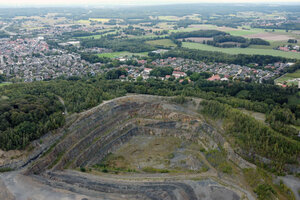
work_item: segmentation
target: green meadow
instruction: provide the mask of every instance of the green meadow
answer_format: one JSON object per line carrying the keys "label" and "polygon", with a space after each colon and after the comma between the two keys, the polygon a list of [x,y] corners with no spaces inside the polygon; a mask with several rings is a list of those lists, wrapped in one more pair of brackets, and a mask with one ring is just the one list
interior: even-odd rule
{"label": "green meadow", "polygon": [[13,84],[9,82],[2,82],[4,83],[0,83],[0,87],[3,86]]}
{"label": "green meadow", "polygon": [[121,51],[123,52],[114,52],[110,53],[96,54],[101,57],[116,58],[126,57],[139,56],[144,57],[142,56],[147,56],[148,54],[148,52],[137,53],[133,53],[125,51]]}
{"label": "green meadow", "polygon": [[171,40],[169,39],[158,39],[160,40],[155,40],[147,41],[146,43],[151,45],[154,46],[159,46],[170,47],[174,47],[178,46]]}
{"label": "green meadow", "polygon": [[289,52],[285,52],[277,50],[272,49],[268,49],[248,48],[221,48],[207,45],[199,43],[183,42],[183,44],[182,46],[187,48],[194,49],[209,51],[214,51],[221,52],[229,54],[239,54],[258,55],[265,55],[278,56],[287,58],[300,59],[300,53]]}

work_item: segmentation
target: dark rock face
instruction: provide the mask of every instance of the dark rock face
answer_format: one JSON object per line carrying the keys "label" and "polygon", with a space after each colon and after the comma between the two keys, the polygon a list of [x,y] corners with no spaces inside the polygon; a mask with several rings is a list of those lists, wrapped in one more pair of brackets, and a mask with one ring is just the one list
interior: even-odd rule
{"label": "dark rock face", "polygon": [[[124,97],[104,104],[84,114],[68,128],[66,136],[47,154],[43,157],[37,160],[32,166],[28,168],[25,174],[30,175],[39,181],[43,183],[54,187],[68,190],[89,196],[96,197],[103,197],[104,194],[114,194],[106,199],[113,199],[117,196],[121,199],[189,199],[193,200],[198,199],[228,199],[239,200],[241,195],[214,182],[210,184],[204,184],[208,181],[177,181],[155,182],[124,182],[102,180],[101,178],[94,178],[89,175],[73,171],[66,171],[63,169],[91,166],[102,161],[106,156],[130,140],[133,136],[142,135],[171,136],[193,141],[208,134],[212,135],[220,143],[224,143],[224,138],[217,138],[214,129],[200,120],[197,116],[193,115],[182,107],[169,105],[168,101],[162,99],[158,97],[152,97],[140,95],[135,97]],[[211,146],[218,145],[212,142]]]}

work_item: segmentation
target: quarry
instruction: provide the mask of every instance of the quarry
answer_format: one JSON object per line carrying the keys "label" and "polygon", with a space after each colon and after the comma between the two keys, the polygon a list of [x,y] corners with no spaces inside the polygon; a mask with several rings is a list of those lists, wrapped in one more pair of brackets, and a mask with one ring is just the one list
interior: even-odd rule
{"label": "quarry", "polygon": [[223,133],[221,122],[208,119],[199,112],[201,99],[191,98],[179,103],[177,97],[165,97],[146,95],[127,95],[103,103],[87,111],[69,116],[68,123],[54,134],[47,135],[44,139],[48,141],[46,145],[37,147],[25,160],[6,164],[17,170],[0,174],[1,199],[41,199],[137,199],[222,199],[235,200],[244,199],[255,200],[255,195],[247,184],[243,175],[243,169],[255,169],[256,166],[246,161],[235,152]]}

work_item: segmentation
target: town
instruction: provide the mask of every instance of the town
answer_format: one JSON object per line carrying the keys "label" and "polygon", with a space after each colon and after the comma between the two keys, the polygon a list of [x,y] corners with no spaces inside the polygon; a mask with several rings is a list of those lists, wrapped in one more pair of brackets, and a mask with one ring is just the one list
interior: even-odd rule
{"label": "town", "polygon": [[[48,45],[41,36],[37,38],[29,38],[12,40],[10,39],[0,39],[0,74],[4,74],[10,81],[21,81],[28,82],[55,79],[63,76],[65,77],[93,75],[106,72],[114,68],[105,68],[105,63],[90,63],[81,58],[80,54],[75,52],[69,52],[60,47],[49,49]],[[294,63],[280,63],[282,62],[271,63],[265,66],[259,66],[255,63],[252,64],[253,67],[243,66],[233,64],[215,63],[206,63],[190,59],[185,59],[178,57],[154,60],[148,63],[147,58],[135,57],[121,57],[116,59],[120,61],[118,68],[123,68],[128,71],[128,75],[127,79],[134,80],[138,77],[142,77],[146,81],[150,76],[150,71],[156,67],[170,67],[174,70],[172,74],[169,74],[163,77],[156,77],[163,80],[168,79],[171,75],[177,78],[185,78],[187,72],[209,72],[214,76],[213,80],[252,80],[260,83],[281,74],[283,69]],[[112,52],[112,50],[96,47],[92,48],[83,49],[82,52],[95,53],[105,53]],[[129,58],[138,62],[138,66],[124,64]],[[157,50],[153,52],[166,52]],[[122,75],[121,79],[127,78]]]}

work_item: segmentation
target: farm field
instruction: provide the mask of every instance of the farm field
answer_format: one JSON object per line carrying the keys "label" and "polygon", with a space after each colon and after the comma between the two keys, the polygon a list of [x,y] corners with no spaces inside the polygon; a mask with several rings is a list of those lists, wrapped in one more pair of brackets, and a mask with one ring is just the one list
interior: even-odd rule
{"label": "farm field", "polygon": [[245,48],[221,48],[207,45],[199,43],[183,42],[183,47],[194,49],[209,51],[216,51],[231,54],[241,54],[256,55],[254,54],[260,55],[264,55],[279,56],[287,58],[291,58],[298,59],[300,58],[300,53],[289,52],[285,52],[277,50],[269,49],[265,49]]}
{"label": "farm field", "polygon": [[89,18],[89,21],[95,21],[105,23],[109,21],[111,19],[105,18]]}
{"label": "farm field", "polygon": [[158,46],[171,47],[176,47],[176,44],[169,39],[162,39],[158,40],[154,40],[148,41],[146,43],[154,46]]}
{"label": "farm field", "polygon": [[118,31],[112,31],[114,32],[110,32],[103,34],[98,34],[87,36],[77,37],[75,38],[82,39],[90,39],[94,38],[95,39],[99,39],[103,36],[110,34],[114,34]]}
{"label": "farm field", "polygon": [[175,16],[158,16],[159,21],[160,20],[173,21],[178,21],[182,18]]}
{"label": "farm field", "polygon": [[298,85],[298,81],[295,81],[296,78],[300,78],[300,70],[295,71],[297,72],[291,73],[287,73],[279,78],[275,80],[276,85],[278,83],[284,84],[285,83],[290,86],[293,85]]}
{"label": "farm field", "polygon": [[219,27],[215,25],[207,24],[202,24],[198,25],[192,25],[187,28],[184,29],[174,30],[170,32],[181,32],[188,31],[186,32],[197,30],[217,30],[226,32],[234,36],[242,36],[250,38],[261,38],[270,41],[280,41],[296,38],[300,36],[293,32],[295,31],[286,33],[285,30],[277,29],[269,29],[253,28],[246,26],[235,28],[228,27],[222,26],[224,27]]}
{"label": "farm field", "polygon": [[89,25],[90,23],[90,21],[88,20],[79,20],[75,22],[79,24]]}
{"label": "farm field", "polygon": [[[202,43],[204,41],[208,41],[208,40],[212,41],[214,39],[211,37],[188,37],[190,38],[185,38],[185,41],[194,41],[192,42]],[[178,40],[183,41],[183,39],[180,39]]]}
{"label": "farm field", "polygon": [[140,56],[147,56],[148,54],[148,52],[137,53],[133,53],[125,51],[120,52],[106,53],[100,54],[96,54],[101,57],[116,58],[125,57]]}
{"label": "farm field", "polygon": [[154,39],[152,40],[157,39],[161,37],[165,37],[170,36],[166,34],[164,35],[160,35],[158,36],[154,34],[147,34],[145,35],[137,35],[139,36],[132,35],[128,35],[129,38],[140,39]]}
{"label": "farm field", "polygon": [[157,18],[160,20],[170,21],[174,21],[185,20],[183,19],[188,18],[194,20],[201,20],[201,18],[199,18],[199,15],[195,14],[191,15],[189,15],[181,17],[175,16],[158,16]]}

